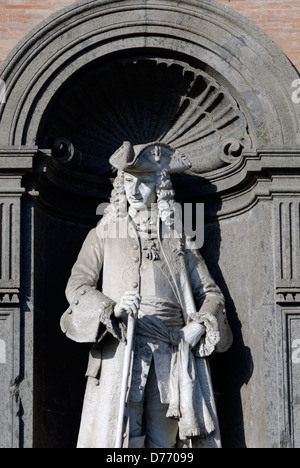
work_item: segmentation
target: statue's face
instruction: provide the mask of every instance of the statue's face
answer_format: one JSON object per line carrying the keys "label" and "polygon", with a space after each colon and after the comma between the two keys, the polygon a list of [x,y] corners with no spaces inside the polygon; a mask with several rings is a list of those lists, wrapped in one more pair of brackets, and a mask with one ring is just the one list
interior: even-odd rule
{"label": "statue's face", "polygon": [[125,172],[124,181],[125,190],[128,202],[131,206],[137,210],[145,209],[145,207],[150,208],[151,204],[155,203],[157,198],[156,191],[156,173],[129,173]]}

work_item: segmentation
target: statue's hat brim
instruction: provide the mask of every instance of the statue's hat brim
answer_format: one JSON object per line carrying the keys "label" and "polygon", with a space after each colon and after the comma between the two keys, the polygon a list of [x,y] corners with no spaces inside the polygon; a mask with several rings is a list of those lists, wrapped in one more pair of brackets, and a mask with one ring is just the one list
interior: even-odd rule
{"label": "statue's hat brim", "polygon": [[156,172],[164,169],[171,174],[175,174],[182,173],[191,168],[191,164],[186,156],[181,153],[177,150],[173,150],[170,146],[162,143],[153,143],[142,145],[133,146],[130,142],[124,142],[122,146],[114,153],[110,159],[110,164],[116,169],[128,172]]}

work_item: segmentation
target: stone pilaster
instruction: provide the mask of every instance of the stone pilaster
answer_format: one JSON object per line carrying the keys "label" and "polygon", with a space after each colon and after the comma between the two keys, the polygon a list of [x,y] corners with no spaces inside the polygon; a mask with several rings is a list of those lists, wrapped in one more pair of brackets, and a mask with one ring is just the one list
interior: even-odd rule
{"label": "stone pilaster", "polygon": [[[36,151],[35,147],[30,149],[8,147],[0,149],[0,372],[1,376],[0,381],[1,404],[0,411],[0,447],[7,448],[15,448],[24,446],[24,431],[29,431],[24,420],[28,421],[28,414],[24,415],[26,411],[32,414],[31,408],[28,411],[28,398],[22,398],[23,387],[32,387],[31,382],[25,381],[25,369],[32,366],[32,353],[29,357],[26,348],[26,328],[28,328],[27,318],[28,318],[32,329],[32,317],[24,317],[25,305],[21,299],[24,295],[21,262],[21,258],[25,254],[21,231],[22,227],[22,197],[26,194],[26,190],[23,186],[23,176],[33,168],[33,162]],[[25,363],[25,356],[30,361]],[[31,293],[28,289],[25,294]]]}

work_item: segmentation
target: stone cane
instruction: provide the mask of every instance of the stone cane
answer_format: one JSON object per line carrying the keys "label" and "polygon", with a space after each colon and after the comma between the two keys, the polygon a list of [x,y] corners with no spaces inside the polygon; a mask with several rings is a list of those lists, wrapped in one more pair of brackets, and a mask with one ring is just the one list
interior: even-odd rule
{"label": "stone cane", "polygon": [[124,434],[124,419],[128,393],[131,383],[131,369],[133,357],[134,349],[135,330],[136,324],[136,319],[129,315],[128,314],[127,333],[127,341],[125,350],[122,381],[120,403],[118,421],[116,440],[115,448],[122,448],[123,444]]}

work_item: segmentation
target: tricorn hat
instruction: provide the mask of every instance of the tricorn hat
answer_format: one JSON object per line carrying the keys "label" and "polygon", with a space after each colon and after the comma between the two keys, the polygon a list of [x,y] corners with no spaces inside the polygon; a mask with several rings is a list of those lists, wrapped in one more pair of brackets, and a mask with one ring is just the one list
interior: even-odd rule
{"label": "tricorn hat", "polygon": [[191,168],[191,164],[187,157],[177,150],[173,150],[170,146],[162,143],[153,143],[142,145],[133,146],[131,143],[126,141],[112,156],[110,159],[110,164],[116,169],[128,172],[156,172],[164,169],[171,174],[176,174],[181,173]]}

